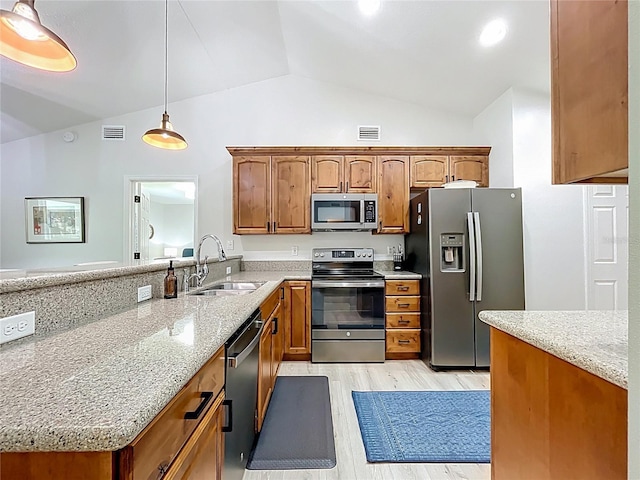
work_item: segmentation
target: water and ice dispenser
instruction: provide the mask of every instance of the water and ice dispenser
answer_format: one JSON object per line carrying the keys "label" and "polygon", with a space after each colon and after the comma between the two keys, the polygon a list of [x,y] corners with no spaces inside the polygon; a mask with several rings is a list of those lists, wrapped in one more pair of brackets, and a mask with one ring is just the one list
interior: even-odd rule
{"label": "water and ice dispenser", "polygon": [[464,234],[440,234],[440,249],[441,253],[440,258],[440,270],[443,272],[463,272],[465,268],[464,259]]}

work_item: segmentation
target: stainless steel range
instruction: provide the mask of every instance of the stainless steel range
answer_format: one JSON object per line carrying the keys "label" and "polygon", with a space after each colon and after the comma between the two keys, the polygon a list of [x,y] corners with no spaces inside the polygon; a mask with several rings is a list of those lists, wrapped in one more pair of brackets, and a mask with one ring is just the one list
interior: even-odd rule
{"label": "stainless steel range", "polygon": [[385,362],[384,276],[374,272],[373,267],[374,252],[372,248],[356,248],[342,249],[321,248],[312,250],[312,348],[311,352],[312,362],[330,362],[334,363],[355,362]]}

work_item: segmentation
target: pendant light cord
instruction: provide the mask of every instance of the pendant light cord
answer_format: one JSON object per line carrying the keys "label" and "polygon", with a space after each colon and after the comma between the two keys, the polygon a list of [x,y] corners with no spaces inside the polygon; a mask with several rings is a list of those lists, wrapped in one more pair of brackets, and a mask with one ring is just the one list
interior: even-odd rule
{"label": "pendant light cord", "polygon": [[164,113],[167,114],[168,96],[168,0],[165,0],[165,86],[164,84],[165,90],[165,109]]}

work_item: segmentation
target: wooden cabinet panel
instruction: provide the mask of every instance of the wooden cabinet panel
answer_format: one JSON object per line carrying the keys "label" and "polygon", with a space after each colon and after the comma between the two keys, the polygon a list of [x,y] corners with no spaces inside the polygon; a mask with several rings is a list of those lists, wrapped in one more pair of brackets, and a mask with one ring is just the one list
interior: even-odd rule
{"label": "wooden cabinet panel", "polygon": [[242,157],[234,157],[233,166],[234,227],[234,234],[245,234],[252,233],[257,234],[266,233],[270,230],[271,210],[271,179],[270,156]]}
{"label": "wooden cabinet panel", "polygon": [[350,193],[376,193],[376,170],[377,161],[376,156],[370,155],[346,155],[344,161],[344,175],[346,182],[344,191]]}
{"label": "wooden cabinet panel", "polygon": [[419,295],[420,291],[420,280],[387,280],[385,283],[385,295]]}
{"label": "wooden cabinet panel", "polygon": [[284,314],[285,318],[285,359],[291,359],[309,360],[311,352],[311,286],[309,281],[287,281],[285,284],[284,300],[285,310]]}
{"label": "wooden cabinet panel", "polygon": [[420,329],[411,329],[401,330],[388,330],[386,333],[386,352],[391,353],[416,353],[420,352]]}
{"label": "wooden cabinet panel", "polygon": [[282,361],[284,349],[284,335],[283,324],[282,305],[279,303],[274,311],[272,315],[272,360],[271,365],[272,385],[275,386],[275,382],[281,361]]}
{"label": "wooden cabinet panel", "polygon": [[344,185],[344,165],[343,167],[344,157],[340,155],[320,155],[311,157],[312,173],[312,193],[341,193]]}
{"label": "wooden cabinet panel", "polygon": [[270,319],[265,324],[260,338],[259,351],[258,396],[258,431],[261,430],[262,425],[272,391],[273,382],[272,381],[272,367],[271,365],[273,356],[272,349],[272,323]]}
{"label": "wooden cabinet panel", "polygon": [[410,313],[386,313],[386,328],[390,329],[399,328],[407,328],[420,329],[420,312],[412,312]]}
{"label": "wooden cabinet panel", "polygon": [[170,468],[162,479],[167,480],[221,480],[224,457],[224,435],[222,431],[223,417],[223,410],[222,403],[225,393],[221,393],[200,423]]}
{"label": "wooden cabinet panel", "polygon": [[378,206],[379,224],[378,233],[404,233],[409,231],[409,180],[408,176],[409,156],[380,156],[378,166],[379,171],[378,182]]}
{"label": "wooden cabinet panel", "polygon": [[198,406],[207,401],[203,394],[210,393],[208,409],[224,386],[225,364],[224,347],[221,347],[216,353],[196,374],[162,411],[124,450],[132,469],[132,480],[145,480],[157,474],[159,470],[168,467],[197,426],[201,419],[185,419],[185,414],[196,410]]}
{"label": "wooden cabinet panel", "polygon": [[627,172],[619,172],[616,178],[601,176],[628,168],[628,2],[611,0],[597,1],[575,1],[551,0],[551,31],[552,85],[551,91],[553,154],[553,184],[581,182],[627,183]]}
{"label": "wooden cabinet panel", "polygon": [[525,480],[532,479],[549,480],[570,478],[590,480],[627,478],[627,391],[619,387],[501,331],[491,328],[491,470],[493,479]]}
{"label": "wooden cabinet panel", "polygon": [[0,454],[0,479],[5,480],[112,480],[117,478],[115,468],[115,452],[31,452],[19,453],[9,452]]}
{"label": "wooden cabinet panel", "polygon": [[472,180],[477,182],[478,186],[483,187],[489,187],[488,170],[488,157],[482,156],[452,156],[449,160],[449,177],[451,181],[460,180]]}
{"label": "wooden cabinet panel", "polygon": [[447,182],[449,173],[449,157],[437,155],[410,156],[410,187],[418,189],[423,188],[438,187]]}
{"label": "wooden cabinet panel", "polygon": [[308,156],[275,156],[271,158],[272,178],[272,193],[271,197],[273,204],[272,217],[274,224],[273,233],[310,233],[310,161]]}

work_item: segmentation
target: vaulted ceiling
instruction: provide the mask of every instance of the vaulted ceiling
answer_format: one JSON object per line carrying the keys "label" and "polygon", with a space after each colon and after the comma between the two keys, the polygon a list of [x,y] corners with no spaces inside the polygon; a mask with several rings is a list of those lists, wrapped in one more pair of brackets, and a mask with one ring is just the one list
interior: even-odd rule
{"label": "vaulted ceiling", "polygon": [[[169,0],[169,102],[221,91],[289,74],[297,75],[454,113],[474,116],[512,85],[549,92],[549,6],[546,0],[517,0],[503,1],[469,0],[422,1],[382,0],[381,10],[371,17],[362,14],[356,1],[270,0],[248,1]],[[43,24],[59,35],[70,46],[78,61],[77,69],[68,73],[44,73],[1,57],[1,143],[148,108],[163,104],[164,72],[164,2],[160,0],[38,0],[34,3]],[[503,18],[509,27],[505,40],[492,48],[481,47],[477,40],[484,25],[494,18]],[[14,1],[0,0],[0,8],[10,10]]]}

